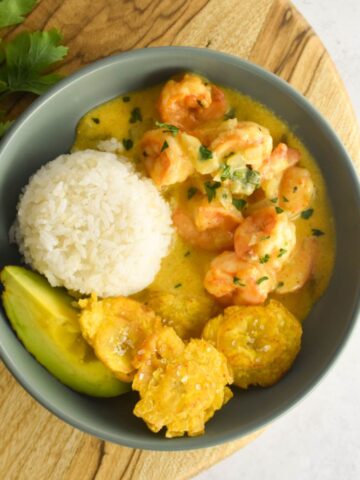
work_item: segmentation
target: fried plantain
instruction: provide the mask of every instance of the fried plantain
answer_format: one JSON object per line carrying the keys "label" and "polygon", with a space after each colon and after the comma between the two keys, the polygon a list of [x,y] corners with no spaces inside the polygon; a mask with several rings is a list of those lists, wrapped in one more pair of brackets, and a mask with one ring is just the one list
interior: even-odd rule
{"label": "fried plantain", "polygon": [[234,378],[234,384],[245,389],[252,385],[267,387],[277,382],[291,367],[300,349],[302,332],[301,324],[279,301],[271,300],[266,306],[232,306],[225,309],[223,314],[211,319],[204,328],[202,336],[206,340],[210,342],[224,354],[233,370]]}
{"label": "fried plantain", "polygon": [[[146,355],[143,359],[144,367],[140,358],[137,365],[139,369],[134,378],[133,388],[139,390],[141,399],[135,406],[134,414],[143,419],[153,432],[157,432],[166,427],[166,438],[182,436],[186,433],[190,436],[200,435],[204,432],[205,422],[232,397],[232,392],[226,385],[232,382],[232,376],[225,357],[209,343],[201,339],[192,339],[187,345],[183,345],[182,353],[178,352],[175,356],[169,355],[170,349],[164,347],[162,338],[160,343],[164,352],[157,352],[157,362],[151,376],[146,376],[146,362],[153,363]],[[174,339],[173,335],[168,333],[168,339],[172,343]],[[153,339],[153,344],[156,345],[157,341]]]}
{"label": "fried plantain", "polygon": [[150,309],[138,302],[124,297],[108,298],[98,301],[95,294],[89,299],[79,300],[79,305],[82,309],[79,320],[82,333],[84,337],[93,347],[96,355],[114,374],[118,378],[123,381],[131,382],[135,374],[135,370],[132,361],[137,351],[146,338],[162,326],[160,318]]}

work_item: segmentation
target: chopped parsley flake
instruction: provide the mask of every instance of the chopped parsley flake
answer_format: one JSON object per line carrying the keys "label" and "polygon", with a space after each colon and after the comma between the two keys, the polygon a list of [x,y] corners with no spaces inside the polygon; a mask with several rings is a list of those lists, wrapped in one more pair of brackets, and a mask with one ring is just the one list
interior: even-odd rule
{"label": "chopped parsley flake", "polygon": [[309,219],[312,215],[314,211],[314,209],[310,208],[301,212],[301,218],[305,219]]}
{"label": "chopped parsley flake", "polygon": [[221,166],[222,170],[220,177],[221,181],[223,181],[231,178],[232,175],[231,168],[229,165],[224,164]]}
{"label": "chopped parsley flake", "polygon": [[234,278],[233,276],[233,283],[238,286],[244,287],[247,285],[243,283],[239,278],[235,276]]}
{"label": "chopped parsley flake", "polygon": [[167,141],[165,140],[161,148],[161,152],[162,152],[169,147],[169,145]]}
{"label": "chopped parsley flake", "polygon": [[283,256],[287,251],[286,249],[282,248],[280,248],[279,253],[277,256],[279,258]]}
{"label": "chopped parsley flake", "polygon": [[315,236],[322,236],[326,234],[322,231],[318,229],[314,228],[312,230],[312,235]]}
{"label": "chopped parsley flake", "polygon": [[175,285],[174,288],[180,288],[182,285],[182,283],[179,283]]}
{"label": "chopped parsley flake", "polygon": [[99,124],[100,123],[100,119],[96,117],[93,117],[92,120],[95,124]]}
{"label": "chopped parsley flake", "polygon": [[211,159],[213,156],[213,155],[212,151],[207,148],[203,145],[202,144],[199,148],[199,151],[200,159],[204,161]]}
{"label": "chopped parsley flake", "polygon": [[237,199],[233,198],[232,201],[233,207],[234,205],[236,209],[240,211],[246,206],[247,202],[243,199]]}
{"label": "chopped parsley flake", "polygon": [[130,101],[131,100],[130,96],[123,96],[122,99],[124,103],[126,103]]}
{"label": "chopped parsley flake", "polygon": [[265,254],[263,257],[259,257],[259,260],[261,264],[267,263],[268,262],[270,258],[269,254]]}
{"label": "chopped parsley flake", "polygon": [[277,287],[278,288],[280,288],[284,286],[284,282],[280,281],[282,282],[278,282]]}
{"label": "chopped parsley flake", "polygon": [[130,150],[133,146],[133,141],[129,138],[124,138],[122,141],[123,145],[126,151]]}
{"label": "chopped parsley flake", "polygon": [[163,132],[166,133],[172,133],[175,137],[178,133],[179,132],[179,128],[173,125],[156,121],[156,123],[155,121],[157,127],[164,129]]}
{"label": "chopped parsley flake", "polygon": [[270,200],[272,203],[277,203],[278,199],[279,198],[275,197]]}
{"label": "chopped parsley flake", "polygon": [[259,285],[265,281],[269,279],[269,277],[265,276],[263,276],[256,280],[256,284]]}
{"label": "chopped parsley flake", "polygon": [[289,202],[288,198],[284,196],[282,196],[283,201],[285,202]]}
{"label": "chopped parsley flake", "polygon": [[270,239],[270,235],[266,235],[268,236],[264,236],[260,238],[260,241],[262,241]]}
{"label": "chopped parsley flake", "polygon": [[187,192],[187,198],[190,200],[198,191],[199,190],[195,187],[189,187],[188,191]]}
{"label": "chopped parsley flake", "polygon": [[208,198],[209,203],[210,202],[216,198],[216,191],[221,185],[221,183],[216,181],[214,182],[208,181],[204,183],[205,190]]}
{"label": "chopped parsley flake", "polygon": [[188,251],[184,254],[184,257],[188,257],[191,253],[192,252]]}
{"label": "chopped parsley flake", "polygon": [[281,208],[277,206],[275,208],[277,214],[279,214],[283,213],[284,210]]}
{"label": "chopped parsley flake", "polygon": [[131,111],[130,123],[136,123],[137,121],[141,122],[143,118],[142,117],[141,111],[140,108],[136,107]]}
{"label": "chopped parsley flake", "polygon": [[236,118],[236,109],[233,107],[232,107],[225,113],[224,117],[226,120]]}

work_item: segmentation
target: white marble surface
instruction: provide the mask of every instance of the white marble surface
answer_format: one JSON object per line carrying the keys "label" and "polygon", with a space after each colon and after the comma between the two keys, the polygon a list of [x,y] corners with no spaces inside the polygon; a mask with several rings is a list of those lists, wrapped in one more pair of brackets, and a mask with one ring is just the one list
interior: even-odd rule
{"label": "white marble surface", "polygon": [[[275,422],[262,436],[242,450],[196,477],[197,480],[360,480],[360,326],[358,325],[345,350],[335,366],[316,389],[290,412]],[[360,0],[293,0],[293,2],[317,32],[333,58],[348,90],[359,119],[360,119]]]}

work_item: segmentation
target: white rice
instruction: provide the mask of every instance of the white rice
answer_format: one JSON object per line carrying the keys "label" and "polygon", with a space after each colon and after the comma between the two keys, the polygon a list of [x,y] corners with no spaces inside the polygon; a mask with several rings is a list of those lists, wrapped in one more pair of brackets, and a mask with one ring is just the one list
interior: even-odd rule
{"label": "white rice", "polygon": [[133,294],[147,287],[153,280],[160,267],[161,259],[167,254],[171,240],[171,213],[168,205],[150,180],[141,177],[133,170],[128,161],[110,153],[88,150],[66,155],[62,155],[44,166],[32,176],[19,201],[17,218],[11,233],[27,263],[46,277],[52,286],[61,286],[87,294],[93,292],[102,297]]}

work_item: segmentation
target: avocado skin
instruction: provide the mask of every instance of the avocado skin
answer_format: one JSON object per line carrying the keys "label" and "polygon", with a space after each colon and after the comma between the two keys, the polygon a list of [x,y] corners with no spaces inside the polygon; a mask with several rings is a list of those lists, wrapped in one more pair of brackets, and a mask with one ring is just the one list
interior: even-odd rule
{"label": "avocado skin", "polygon": [[72,306],[74,300],[64,289],[51,287],[43,276],[19,266],[5,266],[0,275],[0,279],[4,287],[2,298],[4,308],[10,322],[18,337],[30,353],[51,373],[61,382],[76,391],[95,397],[112,397],[117,396],[130,390],[130,384],[124,383],[116,379],[113,375],[95,356],[92,349],[82,337],[78,320],[78,310]]}

